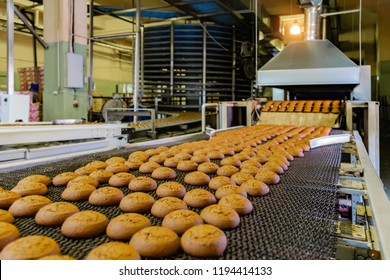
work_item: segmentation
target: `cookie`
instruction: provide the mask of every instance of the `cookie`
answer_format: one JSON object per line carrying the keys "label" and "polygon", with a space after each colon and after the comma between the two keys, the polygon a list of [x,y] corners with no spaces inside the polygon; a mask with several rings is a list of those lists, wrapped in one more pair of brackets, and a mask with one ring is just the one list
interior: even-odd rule
{"label": "cookie", "polygon": [[174,168],[176,168],[179,162],[183,161],[182,160],[178,158],[173,157],[169,157],[171,158],[167,158],[164,162],[163,165],[167,167]]}
{"label": "cookie", "polygon": [[124,164],[129,167],[130,170],[138,170],[139,168],[144,162],[136,159],[130,159],[128,160],[124,163]]}
{"label": "cookie", "polygon": [[35,174],[26,177],[20,180],[17,184],[27,183],[32,182],[36,182],[44,184],[47,186],[49,186],[52,182],[51,178],[48,176],[39,174]]}
{"label": "cookie", "polygon": [[268,162],[264,164],[261,168],[262,169],[266,169],[270,171],[274,172],[279,175],[283,174],[284,173],[284,169],[278,163],[269,161]]}
{"label": "cookie", "polygon": [[141,258],[139,254],[134,247],[128,244],[120,242],[115,241],[111,242],[105,243],[96,247],[89,252],[85,258],[85,260],[140,260]]}
{"label": "cookie", "polygon": [[151,209],[151,213],[156,217],[160,218],[164,218],[167,214],[175,210],[186,209],[187,209],[187,204],[182,200],[176,197],[163,197],[155,202],[152,207]]}
{"label": "cookie", "polygon": [[31,217],[35,215],[38,211],[41,208],[51,203],[51,200],[46,197],[38,195],[29,195],[31,196],[26,196],[21,198],[17,200],[10,206],[9,211],[14,217]]}
{"label": "cookie", "polygon": [[216,164],[212,162],[203,162],[205,163],[201,163],[198,167],[197,170],[203,172],[207,174],[215,174],[219,168],[220,167]]}
{"label": "cookie", "polygon": [[148,161],[151,162],[155,162],[161,165],[161,164],[165,163],[164,162],[167,158],[166,156],[160,155],[154,155],[150,157]]}
{"label": "cookie", "polygon": [[96,178],[86,175],[81,175],[71,180],[67,183],[67,187],[71,186],[72,185],[88,184],[98,188],[99,182]]}
{"label": "cookie", "polygon": [[184,152],[180,152],[175,155],[174,156],[174,157],[179,159],[182,160],[190,160],[192,156],[190,153]]}
{"label": "cookie", "polygon": [[0,222],[0,251],[8,244],[13,241],[19,238],[20,235],[17,227],[9,223],[5,222]]}
{"label": "cookie", "polygon": [[142,151],[135,151],[137,152],[133,152],[129,155],[128,160],[138,160],[143,162],[147,162],[149,158],[149,155],[146,153]]}
{"label": "cookie", "polygon": [[139,168],[139,172],[144,173],[150,174],[156,169],[160,167],[161,167],[161,165],[155,162],[144,162]]}
{"label": "cookie", "polygon": [[54,186],[59,186],[59,187],[67,185],[69,181],[79,176],[79,175],[74,172],[64,172],[62,173],[57,175],[53,178],[52,182]]}
{"label": "cookie", "polygon": [[119,157],[112,157],[108,159],[104,162],[108,165],[119,163],[123,163],[122,164],[127,160],[125,158]]}
{"label": "cookie", "polygon": [[185,231],[194,226],[198,225],[203,224],[203,220],[200,215],[193,211],[185,209],[181,209],[183,210],[176,210],[169,213],[165,216],[163,220],[161,225],[172,230],[178,234],[179,235],[183,234]]}
{"label": "cookie", "polygon": [[246,191],[248,195],[256,197],[260,196],[264,196],[268,194],[270,190],[269,191],[269,187],[263,182],[258,180],[248,180],[241,185],[241,188]]}
{"label": "cookie", "polygon": [[245,215],[246,215],[252,212],[253,208],[252,203],[245,197],[239,194],[230,194],[225,196],[224,196],[219,200],[218,204],[233,208],[240,216]]}
{"label": "cookie", "polygon": [[109,179],[108,184],[114,187],[126,187],[129,185],[130,181],[136,178],[133,174],[125,172],[120,172],[115,174]]}
{"label": "cookie", "polygon": [[12,222],[14,222],[14,218],[13,216],[10,212],[6,210],[0,209],[0,222],[14,223]]}
{"label": "cookie", "polygon": [[245,173],[240,171],[232,175],[231,178],[235,183],[235,184],[240,185],[244,182],[248,180],[254,179],[254,177],[250,174]]}
{"label": "cookie", "polygon": [[144,228],[148,227],[152,225],[150,219],[140,214],[134,213],[126,213],[118,216],[112,219],[109,223],[106,229],[106,233],[109,238],[116,240],[130,240],[133,235],[138,231]]}
{"label": "cookie", "polygon": [[81,211],[67,218],[64,222],[61,227],[61,231],[62,235],[72,238],[89,238],[98,236],[104,233],[109,222],[106,216],[100,212],[89,210],[84,210],[86,211]]}
{"label": "cookie", "polygon": [[150,210],[155,201],[155,199],[151,195],[141,192],[134,192],[125,196],[121,201],[119,205],[119,207],[122,211],[136,213],[144,213]]}
{"label": "cookie", "polygon": [[21,195],[21,196],[36,195],[43,195],[47,194],[48,190],[47,186],[45,184],[37,182],[33,182],[27,183],[29,182],[23,182],[25,183],[20,183],[16,186],[11,189],[11,191],[12,191]]}
{"label": "cookie", "polygon": [[222,166],[227,165],[231,165],[236,167],[240,167],[241,163],[242,162],[238,159],[233,157],[227,157],[225,158],[220,161],[220,165]]}
{"label": "cookie", "polygon": [[217,175],[219,176],[223,176],[230,177],[234,174],[238,172],[239,172],[239,170],[236,166],[230,165],[223,165],[225,166],[221,166],[217,171]]}
{"label": "cookie", "polygon": [[182,236],[180,242],[181,247],[186,254],[196,257],[205,258],[212,258],[222,256],[225,251],[227,247],[227,240],[226,236],[223,231],[216,227],[212,225],[207,224],[203,224],[192,227],[185,232]]}
{"label": "cookie", "polygon": [[77,260],[71,256],[67,255],[55,254],[56,255],[51,255],[42,257],[37,260]]}
{"label": "cookie", "polygon": [[152,172],[151,177],[155,179],[166,180],[173,179],[177,177],[176,172],[172,169],[168,167],[160,167],[158,168],[157,168]]}
{"label": "cookie", "polygon": [[212,160],[220,160],[224,158],[225,156],[222,152],[218,151],[211,151],[207,154],[207,158],[208,157]]}
{"label": "cookie", "polygon": [[43,207],[39,209],[39,210],[35,216],[35,222],[40,225],[47,226],[61,226],[65,219],[80,211],[77,206],[73,204],[66,202],[54,202]]}
{"label": "cookie", "polygon": [[159,226],[152,226],[143,229],[135,233],[131,239],[129,244],[133,246],[137,250],[140,255],[144,257],[155,258],[159,258],[168,257],[174,255],[178,251],[180,244],[179,238],[177,234],[173,231],[167,228]]}
{"label": "cookie", "polygon": [[266,184],[269,185],[278,184],[280,181],[280,176],[274,172],[267,169],[262,169],[255,175],[255,179],[261,181]]}
{"label": "cookie", "polygon": [[250,160],[247,160],[241,163],[240,167],[241,169],[247,167],[257,167],[257,168],[261,167],[261,165],[258,161],[251,158]]}
{"label": "cookie", "polygon": [[83,166],[79,168],[74,171],[76,174],[81,175],[88,175],[98,170],[99,169],[93,166]]}
{"label": "cookie", "polygon": [[247,197],[247,195],[246,191],[242,188],[238,186],[229,184],[231,185],[225,185],[218,188],[215,193],[215,197],[218,199],[220,199],[224,196],[235,193],[235,194],[239,194],[245,196],[243,197]]}
{"label": "cookie", "polygon": [[89,184],[85,184],[81,183],[82,184],[77,184],[71,185],[65,188],[65,190],[61,193],[61,197],[63,200],[70,201],[87,201],[92,192],[96,190],[95,186]]}
{"label": "cookie", "polygon": [[103,187],[93,191],[89,197],[88,201],[91,205],[100,206],[109,206],[118,205],[124,196],[123,192],[119,189],[114,187]]}
{"label": "cookie", "polygon": [[217,227],[223,230],[228,230],[233,229],[239,226],[240,222],[240,218],[238,214],[235,210],[230,207],[218,204],[214,204],[209,206],[208,206],[201,211],[200,215],[203,220],[207,223]]}
{"label": "cookie", "polygon": [[98,169],[105,169],[108,165],[108,164],[102,161],[96,160],[97,161],[93,161],[87,164],[86,166],[90,166]]}
{"label": "cookie", "polygon": [[139,176],[141,177],[136,177],[136,178],[130,181],[128,188],[133,191],[137,192],[141,191],[142,192],[150,192],[156,190],[157,186],[157,182],[153,179],[149,177],[143,176]]}
{"label": "cookie", "polygon": [[198,164],[196,162],[189,160],[183,160],[178,163],[176,168],[180,171],[188,172],[191,171],[196,171],[198,167]]}
{"label": "cookie", "polygon": [[217,176],[213,178],[212,178],[209,183],[208,185],[210,189],[215,190],[216,190],[220,187],[226,185],[235,185],[235,183],[231,178],[224,176]]}
{"label": "cookie", "polygon": [[129,172],[130,169],[126,164],[122,163],[114,163],[109,165],[104,169],[114,174],[122,172]]}
{"label": "cookie", "polygon": [[107,170],[103,169],[100,169],[94,172],[89,175],[90,176],[98,180],[100,184],[101,183],[107,183],[109,180],[114,174],[111,172]]}
{"label": "cookie", "polygon": [[41,235],[29,235],[31,236],[22,237],[15,240],[4,247],[0,254],[0,259],[5,260],[31,260],[38,259],[45,256],[60,254],[60,248],[56,241],[49,237]]}
{"label": "cookie", "polygon": [[240,160],[242,162],[250,159],[251,157],[252,156],[247,153],[240,152],[240,153],[234,155],[233,158]]}
{"label": "cookie", "polygon": [[188,174],[184,177],[184,182],[190,185],[199,186],[206,185],[210,182],[210,178],[206,173],[199,171],[195,171]]}
{"label": "cookie", "polygon": [[209,205],[214,204],[217,202],[217,201],[214,195],[210,192],[204,189],[203,189],[197,188],[199,189],[194,189],[187,192],[184,197],[183,200],[188,206],[196,208],[203,208]]}
{"label": "cookie", "polygon": [[190,160],[195,162],[199,164],[206,162],[210,162],[210,158],[203,154],[198,154],[200,155],[196,155],[192,156]]}
{"label": "cookie", "polygon": [[186,192],[186,191],[185,187],[181,184],[177,182],[166,182],[161,184],[157,187],[156,192],[157,196],[162,197],[167,197],[169,196],[174,197],[183,198]]}
{"label": "cookie", "polygon": [[223,156],[233,156],[235,153],[233,148],[227,147],[223,147],[225,148],[222,148],[218,151],[223,154],[225,155]]}

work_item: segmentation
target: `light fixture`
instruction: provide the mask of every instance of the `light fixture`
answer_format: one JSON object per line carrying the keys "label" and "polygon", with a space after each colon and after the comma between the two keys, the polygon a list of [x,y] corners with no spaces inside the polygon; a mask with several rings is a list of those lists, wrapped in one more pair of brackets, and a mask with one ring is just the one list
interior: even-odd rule
{"label": "light fixture", "polygon": [[295,20],[293,24],[290,29],[290,34],[293,35],[298,35],[302,33],[301,27],[300,26],[296,20]]}

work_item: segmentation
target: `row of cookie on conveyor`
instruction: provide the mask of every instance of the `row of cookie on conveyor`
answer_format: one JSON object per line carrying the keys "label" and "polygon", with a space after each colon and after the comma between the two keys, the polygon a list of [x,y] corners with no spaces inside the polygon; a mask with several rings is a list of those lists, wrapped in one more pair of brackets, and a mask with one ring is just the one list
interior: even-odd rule
{"label": "row of cookie on conveyor", "polygon": [[289,101],[268,101],[262,108],[262,112],[301,112],[310,113],[308,112],[315,113],[334,113],[336,114],[340,112],[340,106],[342,103],[338,100],[293,100]]}
{"label": "row of cookie on conveyor", "polygon": [[[257,126],[234,131],[221,133],[211,140],[184,144],[169,148],[165,147],[130,154],[128,160],[118,157],[110,158],[105,162],[95,161],[73,172],[65,172],[51,179],[39,174],[22,179],[12,192],[1,190],[0,197],[6,192],[13,193],[15,200],[1,216],[8,216],[8,222],[13,220],[12,213],[16,216],[28,216],[35,215],[35,221],[39,224],[49,226],[61,226],[61,232],[66,236],[72,238],[86,238],[106,232],[108,236],[114,240],[126,241],[130,239],[130,245],[115,241],[99,246],[88,254],[87,258],[98,259],[110,252],[110,258],[116,258],[164,257],[174,254],[181,247],[188,254],[199,257],[213,257],[222,255],[227,245],[226,237],[222,230],[234,229],[240,222],[240,217],[252,212],[252,204],[245,198],[248,194],[255,196],[266,195],[269,191],[267,184],[276,184],[294,156],[303,156],[303,151],[308,149],[307,141],[311,138],[328,134],[330,128]],[[22,254],[24,258],[37,258],[52,254],[51,258],[72,258],[68,256],[59,256],[60,249],[54,240],[44,236],[29,236],[19,239],[17,228],[5,221],[1,225],[12,233],[7,239],[2,239],[2,247],[11,242],[0,254],[1,258],[13,258],[13,254]],[[92,205],[107,205],[118,204],[122,211],[129,213],[120,215],[110,221],[101,213],[93,211],[80,211],[73,204],[65,202],[52,203],[49,199],[43,196],[50,184],[57,186],[67,186],[61,195],[63,199],[73,201],[87,199]],[[190,172],[185,178],[186,183],[192,185],[208,185],[215,195],[203,189],[196,189],[186,192],[185,187],[176,182],[168,182],[157,186],[154,179],[175,179],[173,167]],[[217,238],[211,242],[212,246],[204,248],[188,239],[195,234],[203,235],[205,231],[213,232]],[[16,195],[22,196],[26,200],[35,201],[38,206],[27,213],[20,213],[21,198]],[[147,217],[140,215],[146,211],[151,211],[153,215],[163,218],[162,226],[152,226]],[[27,253],[23,246],[31,246],[30,242],[35,242],[35,248],[39,249],[38,243],[50,251]],[[131,168],[151,174],[152,178],[144,176],[135,178],[127,171]],[[154,234],[158,242],[144,248],[145,242],[144,237]],[[121,222],[131,220],[140,225],[124,232],[125,225]],[[82,230],[80,220],[95,219],[95,226],[88,225]],[[187,206],[204,208],[200,215],[187,209]],[[125,197],[119,188],[126,186],[133,192]],[[162,198],[156,201],[147,192],[154,191]],[[134,208],[136,199],[145,201],[140,209]],[[207,198],[205,202],[200,203],[196,195],[190,196],[191,192]],[[220,160],[221,167],[216,168],[215,163],[209,162],[210,158]],[[49,215],[59,209],[67,210],[61,215]],[[111,186],[95,189],[99,184],[108,182]],[[210,179],[206,172],[215,172],[217,177]],[[183,215],[189,220],[188,224],[183,222]],[[239,201],[239,207],[234,207],[234,201]],[[2,199],[1,208],[7,208]],[[166,162],[169,167],[160,167]],[[161,239],[170,241],[165,244]],[[220,219],[226,215],[229,219]],[[199,165],[194,169],[194,162]],[[215,213],[226,213],[221,216]],[[76,188],[82,184],[82,188]]]}

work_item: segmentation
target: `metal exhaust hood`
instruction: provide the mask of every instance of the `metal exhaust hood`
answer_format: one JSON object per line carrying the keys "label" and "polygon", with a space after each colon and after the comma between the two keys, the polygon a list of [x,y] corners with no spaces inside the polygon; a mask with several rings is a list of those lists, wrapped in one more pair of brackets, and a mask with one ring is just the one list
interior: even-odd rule
{"label": "metal exhaust hood", "polygon": [[359,84],[360,78],[360,68],[328,40],[318,40],[319,34],[320,16],[322,9],[322,1],[307,1],[310,5],[301,0],[301,4],[305,4],[303,7],[305,11],[305,40],[290,43],[278,54],[262,67],[258,70],[257,81],[258,85],[284,88],[292,86],[333,85],[355,85]]}

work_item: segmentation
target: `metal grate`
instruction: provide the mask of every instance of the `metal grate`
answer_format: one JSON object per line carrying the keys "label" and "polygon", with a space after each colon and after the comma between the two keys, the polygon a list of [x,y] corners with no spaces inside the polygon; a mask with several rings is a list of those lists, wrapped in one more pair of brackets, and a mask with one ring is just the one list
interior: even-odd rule
{"label": "metal grate", "polygon": [[[337,220],[336,209],[338,169],[341,157],[341,145],[333,145],[315,149],[306,153],[304,158],[297,158],[292,161],[288,171],[281,176],[281,181],[278,185],[270,186],[271,191],[268,196],[256,198],[249,197],[255,208],[251,214],[241,218],[241,225],[236,229],[225,232],[228,239],[228,247],[221,259],[333,259],[335,255],[335,221]],[[7,189],[12,188],[18,180],[31,174],[45,174],[52,177],[62,172],[71,171],[93,160],[104,160],[113,156],[120,156],[127,157],[132,150],[125,149],[79,157],[7,173],[0,173],[0,185]],[[22,236],[37,234],[42,234],[54,238],[60,245],[63,253],[81,260],[93,247],[111,240],[105,235],[99,237],[79,240],[68,238],[61,235],[59,227],[47,227],[36,225],[33,218],[16,218],[15,224],[19,229]],[[110,219],[122,213],[118,206],[103,207],[93,206],[86,202],[75,202],[81,210],[98,210]],[[64,188],[60,187],[50,187],[47,197],[53,201],[61,201],[60,195]],[[186,173],[178,171],[176,181],[183,183],[188,190],[195,188],[182,182]],[[163,221],[147,212],[146,216],[151,219],[153,225],[158,225]],[[180,251],[172,259],[195,259]],[[131,192],[126,188],[121,188],[125,195]],[[145,175],[138,172],[133,172],[136,176]],[[190,209],[199,213],[200,209]],[[157,180],[159,184],[165,180]],[[150,193],[157,198],[156,193]],[[210,188],[204,187],[212,192]]]}

